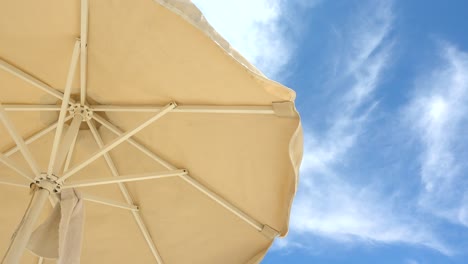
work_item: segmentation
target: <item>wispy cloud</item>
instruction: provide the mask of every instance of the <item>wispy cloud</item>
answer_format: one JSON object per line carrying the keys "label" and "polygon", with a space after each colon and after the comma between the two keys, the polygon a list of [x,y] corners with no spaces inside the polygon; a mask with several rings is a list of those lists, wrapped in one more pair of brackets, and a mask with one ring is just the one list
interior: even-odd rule
{"label": "wispy cloud", "polygon": [[466,135],[468,124],[468,53],[459,50],[451,44],[446,43],[441,45],[441,51],[442,63],[438,64],[431,74],[424,74],[417,84],[417,91],[405,113],[415,135],[420,141],[422,145],[420,176],[424,188],[420,197],[420,205],[431,212],[452,222],[468,226],[468,178],[466,174],[466,152],[468,142]]}
{"label": "wispy cloud", "polygon": [[351,37],[353,38],[349,48],[344,55],[347,69],[347,73],[351,73],[360,69],[364,64],[368,64],[368,61],[377,50],[381,47],[384,40],[388,40],[388,33],[393,27],[394,16],[392,6],[393,8],[393,1],[379,1],[375,3],[362,6],[357,15],[353,18],[358,26],[348,28]]}
{"label": "wispy cloud", "polygon": [[[285,24],[289,15],[290,10],[283,7],[284,0],[225,0],[221,1],[205,0],[192,0],[203,12],[209,21],[231,44],[236,49],[252,63],[270,77],[275,76],[287,65],[294,51],[294,42],[291,34],[285,34]],[[319,0],[308,1],[298,0],[298,5],[302,8],[311,8],[318,4]]]}
{"label": "wispy cloud", "polygon": [[[288,238],[277,243],[277,248],[289,249],[293,247],[310,248],[314,246],[311,237],[322,237],[343,243],[359,242],[406,243],[426,246],[448,254],[452,253],[422,221],[400,212],[399,206],[392,197],[385,197],[377,185],[358,183],[355,176],[360,173],[358,166],[348,165],[356,151],[356,146],[365,139],[361,136],[369,129],[370,118],[378,106],[375,94],[390,64],[394,49],[395,38],[391,36],[395,19],[392,0],[360,2],[358,11],[353,14],[352,19],[345,25],[333,28],[335,34],[344,45],[334,53],[330,52],[329,60],[334,63],[327,85],[333,86],[335,96],[330,104],[335,106],[325,114],[329,122],[315,131],[305,122],[305,151],[300,186],[291,217],[291,231]],[[277,76],[289,62],[294,52],[294,45],[290,35],[284,31],[284,23],[298,22],[287,17],[292,15],[290,9],[284,8],[285,0],[228,0],[224,1],[194,0],[206,16],[209,22],[241,53],[269,76]],[[295,0],[293,5],[305,8],[312,8],[327,1],[317,0],[313,1]]]}
{"label": "wispy cloud", "polygon": [[[353,149],[361,139],[362,134],[367,128],[370,115],[378,104],[374,94],[382,80],[382,76],[391,62],[394,40],[391,35],[394,16],[391,1],[370,2],[363,6],[349,26],[341,29],[343,41],[350,47],[342,54],[336,75],[333,76],[339,95],[335,102],[337,106],[327,115],[333,118],[323,134],[316,135],[308,131],[305,136],[306,142],[304,159],[301,174],[301,186],[293,210],[291,222],[291,235],[288,239],[297,246],[305,247],[312,246],[300,242],[304,234],[313,234],[342,242],[366,241],[388,243],[407,243],[427,246],[449,254],[449,249],[439,242],[428,228],[415,219],[399,214],[392,198],[384,198],[376,186],[356,183],[352,175],[358,173],[356,168],[342,169],[353,154]],[[280,246],[287,246],[289,242],[283,242]]]}

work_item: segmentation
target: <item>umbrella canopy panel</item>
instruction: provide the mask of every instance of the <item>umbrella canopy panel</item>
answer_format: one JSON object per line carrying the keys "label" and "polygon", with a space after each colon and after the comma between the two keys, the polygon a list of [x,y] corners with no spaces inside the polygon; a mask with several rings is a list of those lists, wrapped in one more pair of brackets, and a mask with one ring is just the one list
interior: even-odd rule
{"label": "umbrella canopy panel", "polygon": [[[72,104],[83,99],[95,118],[83,123],[75,142],[72,154],[66,163],[65,184],[74,184],[90,196],[99,196],[125,205],[130,201],[120,190],[128,190],[139,209],[139,217],[131,210],[87,202],[84,244],[82,263],[154,263],[155,259],[142,230],[146,230],[165,263],[256,263],[271,245],[273,237],[266,235],[263,226],[283,236],[287,233],[291,202],[296,189],[298,169],[302,153],[302,136],[299,117],[294,107],[295,92],[266,78],[235,51],[209,26],[195,6],[186,1],[117,0],[89,1],[86,39],[83,35],[82,1],[24,0],[10,1],[0,0],[0,101],[20,136],[25,140],[41,172],[47,171],[54,140],[55,123],[58,119],[74,44],[81,38],[82,56],[71,84]],[[0,233],[0,253],[6,251],[10,237],[27,205],[29,189],[10,184],[28,185],[28,181],[10,166],[0,164],[0,180],[11,185],[0,184],[0,205],[2,209]],[[121,184],[109,184],[87,187],[82,184],[87,181],[106,180],[113,177],[142,175],[186,168],[189,174]],[[131,137],[84,165],[97,152],[116,141],[123,132],[130,131],[155,115],[170,102],[178,102],[175,108]],[[0,126],[0,151],[31,174],[28,164],[19,151],[11,152],[16,144],[5,127]],[[38,263],[37,257],[26,254],[22,263]],[[28,139],[45,129],[50,129],[28,143]],[[73,125],[68,116],[63,134]],[[224,200],[232,207],[223,205]]]}

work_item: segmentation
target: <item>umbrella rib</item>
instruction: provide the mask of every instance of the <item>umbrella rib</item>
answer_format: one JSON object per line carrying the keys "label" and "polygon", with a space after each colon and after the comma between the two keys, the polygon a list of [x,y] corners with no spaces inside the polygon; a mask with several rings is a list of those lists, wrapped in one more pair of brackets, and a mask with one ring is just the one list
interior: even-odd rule
{"label": "umbrella rib", "polygon": [[0,162],[2,163],[11,169],[15,171],[20,175],[29,180],[32,180],[34,177],[30,175],[31,174],[27,172],[23,170],[23,169],[10,159],[4,155],[2,154],[0,154]]}
{"label": "umbrella rib", "polygon": [[53,88],[36,78],[31,75],[12,65],[1,59],[0,60],[0,69],[2,69],[9,73],[14,75],[19,78],[34,86],[55,97],[61,100],[62,100],[63,96],[63,94],[59,91]]}
{"label": "umbrella rib", "polygon": [[83,200],[92,202],[109,206],[128,210],[133,211],[137,211],[139,210],[138,206],[117,201],[110,199],[104,198],[85,193],[81,193]]}
{"label": "umbrella rib", "polygon": [[[135,140],[131,138],[127,139],[127,141],[136,148],[152,159],[164,166],[165,168],[170,169],[175,169],[177,168],[173,166],[156,155],[146,147],[139,143]],[[118,136],[122,135],[123,131],[118,128],[114,125],[100,116],[96,115],[93,115],[93,119],[105,127]]]}
{"label": "umbrella rib", "polygon": [[[150,249],[152,253],[158,264],[163,264],[162,259],[148,230],[145,223],[144,223],[140,213],[137,211],[132,211],[132,214],[138,226]],[[103,148],[104,144],[100,135],[95,126],[93,122],[87,120],[87,123],[90,129],[99,148]],[[114,177],[118,177],[119,175],[118,171],[112,159],[111,158],[109,153],[105,153],[104,157],[109,168],[111,172]],[[124,183],[118,183],[119,188],[126,201],[129,205],[133,205],[134,203],[132,198],[129,192]]]}
{"label": "umbrella rib", "polygon": [[[220,196],[216,194],[208,188],[187,174],[180,177],[197,189],[219,204],[240,218],[260,232],[264,229],[265,225],[256,220]],[[158,156],[150,150],[135,140],[130,138],[131,139],[126,140],[132,145],[157,162],[166,168],[170,170],[177,169],[169,163]],[[94,115],[93,118],[107,128],[112,132],[117,135],[121,135],[123,132],[118,128],[109,122],[102,118],[98,116]]]}
{"label": "umbrella rib", "polygon": [[[179,106],[172,112],[177,113],[201,113],[224,114],[259,114],[274,115],[275,113],[273,106],[225,106],[203,105],[188,105],[184,106]],[[160,110],[163,106],[146,106],[124,105],[91,105],[90,107],[93,111],[116,112],[156,112]]]}
{"label": "umbrella rib", "polygon": [[[43,136],[56,128],[58,124],[58,121],[55,122],[49,126],[41,130],[35,134],[25,140],[26,145],[27,144],[30,144],[37,140]],[[19,150],[18,146],[16,146],[5,152],[4,156],[10,156],[15,153]],[[72,116],[67,116],[67,118],[65,118],[65,122],[66,122],[72,118]]]}
{"label": "umbrella rib", "polygon": [[[224,106],[202,105],[188,105],[184,106],[179,106],[172,112],[177,113],[199,113],[222,114],[255,114],[274,115],[275,112],[272,106]],[[93,112],[139,112],[137,113],[146,112],[158,112],[165,106],[144,106],[122,105],[89,105]],[[60,111],[60,106],[56,105],[40,105],[18,104],[4,104],[5,111]]]}
{"label": "umbrella rib", "polygon": [[[70,152],[73,150],[74,146],[82,121],[81,115],[75,115],[70,126],[69,127],[63,139],[60,143],[57,153],[56,159],[52,170],[55,175],[63,165],[65,160],[70,160],[71,154]],[[64,167],[64,170],[68,169]]]}
{"label": "umbrella rib", "polygon": [[22,112],[29,111],[60,111],[60,106],[56,105],[42,105],[22,104],[3,104],[5,111],[18,111]]}
{"label": "umbrella rib", "polygon": [[22,154],[35,175],[39,175],[40,173],[39,167],[36,161],[33,157],[31,153],[20,134],[17,131],[15,127],[9,118],[4,110],[4,109],[0,102],[0,118],[4,124],[8,131],[11,136],[15,142]]}
{"label": "umbrella rib", "polygon": [[54,166],[56,162],[57,154],[59,147],[63,129],[64,123],[65,118],[68,110],[68,105],[70,100],[71,90],[75,73],[80,51],[80,40],[76,40],[74,47],[69,69],[66,82],[65,91],[63,97],[58,122],[58,124],[54,138],[52,150],[49,162],[48,170],[48,174],[51,175],[58,172],[54,171]]}
{"label": "umbrella rib", "polygon": [[[71,162],[71,160],[73,156],[73,152],[76,145],[76,141],[78,137],[78,135],[77,133],[73,140],[70,146],[63,170],[66,171],[69,169],[69,166]],[[81,121],[80,122],[81,124]]]}
{"label": "umbrella rib", "polygon": [[118,183],[139,181],[164,178],[179,176],[187,174],[187,170],[172,170],[168,171],[140,174],[119,176],[115,177],[111,177],[96,179],[78,181],[66,183],[61,189],[66,189],[82,187],[94,186],[112,184]]}
{"label": "umbrella rib", "polygon": [[202,184],[189,175],[183,175],[181,178],[190,184],[204,194],[222,206],[229,211],[237,216],[256,229],[260,232],[264,229],[264,225],[247,214],[223,198],[212,191],[207,187]]}
{"label": "umbrella rib", "polygon": [[80,46],[81,52],[80,77],[80,84],[81,88],[80,99],[81,105],[84,105],[86,100],[87,80],[87,55],[88,23],[88,0],[81,0],[81,29],[80,27],[81,32],[80,34],[81,38],[81,42]]}
{"label": "umbrella rib", "polygon": [[26,188],[30,188],[29,184],[24,184],[16,183],[0,180],[0,185],[4,185],[17,187]]}
{"label": "umbrella rib", "polygon": [[[88,119],[87,123],[96,142],[99,148],[103,148],[104,144],[102,139],[94,123],[89,120]],[[114,163],[112,159],[111,158],[109,153],[104,153],[104,157],[109,168],[110,169],[113,176],[116,177],[120,176]],[[119,188],[121,192],[128,204],[134,204],[133,200],[128,190],[124,184],[122,183],[118,183]]]}
{"label": "umbrella rib", "polygon": [[91,163],[119,145],[143,129],[162,117],[168,113],[176,107],[176,103],[170,103],[155,115],[143,123],[132,130],[127,132],[123,134],[119,137],[103,147],[103,148],[94,153],[89,159],[77,165],[66,172],[64,174],[58,181],[62,183],[68,178]]}

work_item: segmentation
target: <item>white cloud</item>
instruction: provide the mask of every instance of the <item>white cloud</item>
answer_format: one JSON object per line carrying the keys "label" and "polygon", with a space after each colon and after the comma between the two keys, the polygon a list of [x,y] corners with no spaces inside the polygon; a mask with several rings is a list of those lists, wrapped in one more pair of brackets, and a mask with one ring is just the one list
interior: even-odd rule
{"label": "white cloud", "polygon": [[420,173],[422,182],[425,188],[420,197],[420,205],[431,212],[450,221],[468,226],[468,178],[463,171],[466,167],[466,157],[461,156],[459,152],[467,149],[466,133],[468,126],[468,53],[463,52],[449,44],[444,44],[442,48],[442,56],[444,60],[431,74],[425,74],[417,85],[418,91],[411,102],[405,113],[415,134],[419,139],[423,146],[421,157],[421,166]]}
{"label": "white cloud", "polygon": [[340,98],[337,99],[339,106],[329,115],[334,118],[323,136],[313,135],[311,131],[305,134],[306,143],[299,191],[293,208],[290,237],[277,247],[297,246],[298,241],[301,247],[315,247],[300,240],[306,234],[312,234],[342,242],[357,242],[406,243],[426,246],[448,254],[450,250],[435,237],[429,228],[416,219],[398,214],[392,199],[383,197],[375,186],[364,186],[353,182],[351,175],[339,169],[353,156],[353,147],[361,140],[360,135],[365,131],[369,116],[377,105],[374,94],[390,61],[393,43],[390,35],[393,22],[392,6],[390,1],[381,1],[364,7],[349,28],[344,28],[344,42],[351,47],[345,54],[340,54],[344,59],[338,67],[342,68],[335,72],[343,72],[332,77],[338,78]]}
{"label": "white cloud", "polygon": [[[324,135],[308,131],[305,136],[306,144],[298,195],[295,202],[291,218],[291,232],[288,238],[277,243],[275,247],[287,250],[293,247],[307,248],[314,247],[303,237],[311,234],[342,242],[366,241],[388,243],[407,243],[427,246],[448,254],[450,250],[436,238],[428,228],[418,220],[403,216],[397,212],[392,199],[384,198],[374,186],[364,186],[354,183],[350,176],[339,169],[352,156],[352,152],[367,124],[368,118],[378,104],[374,98],[374,93],[381,82],[382,76],[390,61],[393,50],[393,40],[389,35],[392,30],[394,20],[392,1],[369,1],[359,5],[360,11],[353,15],[353,21],[342,28],[335,28],[340,34],[341,40],[347,48],[334,59],[335,75],[330,77],[334,83],[339,83],[340,96],[336,100],[340,107],[328,114],[333,120]],[[290,23],[288,9],[282,8],[285,3],[290,3],[283,0],[229,0],[223,1],[205,0],[192,1],[202,10],[211,24],[244,56],[268,75],[276,75],[287,65],[294,50],[290,34],[285,34],[282,23]],[[293,4],[310,9],[324,1],[320,0],[311,1],[297,0]],[[442,104],[439,110],[442,114],[444,109]],[[464,215],[468,214],[466,209]]]}
{"label": "white cloud", "polygon": [[[295,242],[299,240],[294,236],[306,234],[313,234],[345,243],[363,242],[397,243],[405,243],[426,246],[447,254],[452,254],[451,250],[438,240],[432,233],[421,221],[399,214],[393,200],[382,197],[374,186],[360,186],[352,183],[350,179],[346,179],[347,175],[333,172],[329,174],[314,171],[302,173],[303,177],[311,177],[304,180],[308,182],[299,195],[295,204],[291,221],[292,235],[288,240]],[[302,248],[308,245],[301,244]]]}
{"label": "white cloud", "polygon": [[363,5],[362,8],[355,18],[359,25],[358,27],[349,29],[350,33],[353,38],[352,42],[350,44],[350,48],[345,55],[347,62],[347,72],[349,73],[358,70],[364,63],[368,63],[369,58],[381,47],[384,40],[388,40],[387,35],[389,31],[391,31],[393,24],[393,18],[392,1],[386,1],[379,1],[369,5]]}
{"label": "white cloud", "polygon": [[[193,2],[200,8],[208,20],[220,34],[228,40],[231,44],[237,50],[253,64],[261,70],[268,76],[274,76],[280,72],[289,61],[294,49],[293,46],[291,36],[283,32],[287,9],[282,8],[284,0],[225,0],[221,1],[213,0],[194,0]],[[304,2],[301,6],[307,8],[311,8],[316,1],[308,3]]]}

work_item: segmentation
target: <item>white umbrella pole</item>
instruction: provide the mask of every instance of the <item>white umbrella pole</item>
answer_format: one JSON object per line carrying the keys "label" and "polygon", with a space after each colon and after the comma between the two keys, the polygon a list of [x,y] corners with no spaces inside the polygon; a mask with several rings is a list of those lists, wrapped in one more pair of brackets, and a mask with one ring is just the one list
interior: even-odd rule
{"label": "white umbrella pole", "polygon": [[36,223],[49,196],[49,190],[41,188],[36,191],[33,199],[27,211],[17,232],[14,236],[13,240],[3,260],[2,264],[16,264],[20,262],[22,256],[25,249],[30,238]]}

